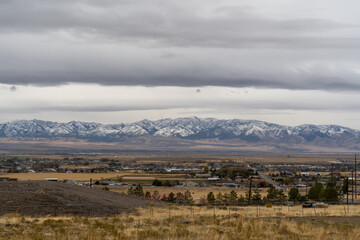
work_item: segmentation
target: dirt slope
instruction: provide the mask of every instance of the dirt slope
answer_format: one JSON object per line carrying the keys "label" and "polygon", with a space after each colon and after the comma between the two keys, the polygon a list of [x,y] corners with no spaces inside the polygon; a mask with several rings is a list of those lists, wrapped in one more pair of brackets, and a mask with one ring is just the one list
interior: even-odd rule
{"label": "dirt slope", "polygon": [[33,181],[27,182],[0,182],[0,215],[11,212],[17,212],[24,215],[31,216],[60,215],[76,214],[83,215],[99,216],[110,215],[130,210],[145,205],[145,201],[135,197],[128,196],[123,194],[85,187],[66,184],[58,182]]}

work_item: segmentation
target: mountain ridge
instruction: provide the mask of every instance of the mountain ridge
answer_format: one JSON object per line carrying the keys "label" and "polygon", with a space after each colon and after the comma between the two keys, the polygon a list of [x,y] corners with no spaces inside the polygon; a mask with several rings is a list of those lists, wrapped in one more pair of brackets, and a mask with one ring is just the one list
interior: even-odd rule
{"label": "mountain ridge", "polygon": [[191,139],[212,139],[216,138],[221,140],[238,138],[247,142],[272,141],[276,142],[291,138],[292,141],[299,142],[312,142],[317,139],[353,138],[353,140],[358,140],[360,136],[360,131],[337,125],[324,125],[304,124],[294,127],[256,120],[250,120],[232,119],[228,120],[211,118],[186,117],[188,118],[166,118],[153,121],[146,119],[131,123],[104,124],[93,122],[72,121],[65,123],[40,120],[17,120],[0,124],[0,137],[18,137],[41,138],[69,137],[92,140],[102,140],[113,141],[130,138],[143,136],[158,137],[171,137]]}

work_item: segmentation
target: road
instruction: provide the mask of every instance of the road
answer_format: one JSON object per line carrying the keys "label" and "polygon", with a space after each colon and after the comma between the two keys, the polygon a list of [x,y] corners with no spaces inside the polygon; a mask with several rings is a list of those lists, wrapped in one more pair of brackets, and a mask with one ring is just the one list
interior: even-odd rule
{"label": "road", "polygon": [[249,170],[250,169],[258,173],[261,178],[269,184],[274,186],[277,190],[282,190],[283,192],[287,192],[286,189],[278,185],[270,178],[266,176],[261,172],[256,169],[257,168],[252,167],[248,164],[247,166]]}

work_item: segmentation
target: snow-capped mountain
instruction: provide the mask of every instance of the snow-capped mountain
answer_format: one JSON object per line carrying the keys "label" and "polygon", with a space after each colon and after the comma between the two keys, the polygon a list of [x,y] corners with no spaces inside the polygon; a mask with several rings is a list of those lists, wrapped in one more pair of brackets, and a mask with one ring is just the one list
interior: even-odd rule
{"label": "snow-capped mountain", "polygon": [[0,137],[53,138],[66,137],[94,140],[100,140],[113,141],[143,136],[152,137],[173,137],[187,139],[217,139],[221,140],[232,139],[237,139],[249,142],[259,142],[263,141],[300,143],[305,142],[331,142],[335,141],[340,143],[346,140],[358,141],[360,132],[349,128],[333,125],[304,125],[293,127],[285,126],[261,121],[251,120],[241,120],[237,119],[229,120],[220,120],[212,118],[206,118],[202,119],[195,117],[189,118],[163,119],[155,121],[145,120],[127,124],[102,124],[90,122],[84,122],[74,121],[66,123],[61,123],[37,120],[19,120],[0,124]]}
{"label": "snow-capped mountain", "polygon": [[[144,149],[162,149],[165,144],[169,148],[178,148],[187,150],[196,146],[200,149],[216,148],[229,149],[251,149],[255,148],[267,151],[315,151],[320,148],[324,151],[355,151],[360,150],[360,131],[335,125],[302,125],[293,127],[253,120],[241,120],[237,119],[227,120],[221,120],[213,118],[204,118],[190,117],[192,118],[163,119],[155,121],[146,120],[125,124],[105,124],[75,121],[64,123],[36,120],[21,120],[0,124],[0,138],[16,138],[20,145],[16,145],[19,150],[22,140],[30,141],[38,139],[52,139],[57,140],[61,138],[81,139],[93,142],[121,142],[131,149],[131,146]],[[3,148],[8,150],[8,144]]]}

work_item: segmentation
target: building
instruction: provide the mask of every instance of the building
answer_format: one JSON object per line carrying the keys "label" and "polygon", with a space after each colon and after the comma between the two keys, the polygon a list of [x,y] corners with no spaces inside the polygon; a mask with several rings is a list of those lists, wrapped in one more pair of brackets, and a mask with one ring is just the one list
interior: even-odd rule
{"label": "building", "polygon": [[200,185],[198,183],[191,181],[185,181],[182,186],[185,187],[197,187]]}

